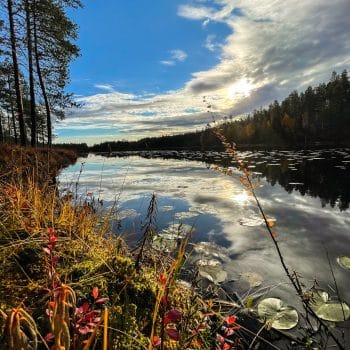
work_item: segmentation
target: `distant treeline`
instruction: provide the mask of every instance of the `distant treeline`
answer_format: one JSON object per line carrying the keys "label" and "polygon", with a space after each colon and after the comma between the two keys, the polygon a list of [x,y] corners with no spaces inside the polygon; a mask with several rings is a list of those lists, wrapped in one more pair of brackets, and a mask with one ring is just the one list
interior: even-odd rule
{"label": "distant treeline", "polygon": [[240,144],[259,144],[283,146],[305,146],[319,144],[339,145],[350,144],[350,84],[347,72],[345,69],[340,75],[333,71],[331,79],[327,84],[323,83],[315,88],[309,87],[302,93],[294,91],[280,103],[276,100],[266,108],[255,111],[245,119],[222,125],[223,132],[228,139]]}
{"label": "distant treeline", "polygon": [[[321,84],[315,88],[309,87],[301,93],[294,91],[280,103],[276,100],[266,108],[257,110],[245,117],[238,120],[232,120],[232,117],[226,117],[220,123],[221,132],[231,141],[243,147],[251,146],[274,147],[312,147],[324,145],[339,146],[350,144],[350,82],[346,69],[340,75],[333,71],[330,82]],[[104,152],[134,150],[169,149],[186,149],[201,150],[220,149],[221,145],[212,132],[209,124],[205,130],[178,135],[147,138],[132,142],[124,141],[106,142],[90,147],[91,152]]]}
{"label": "distant treeline", "polygon": [[89,153],[89,146],[85,143],[59,143],[61,144],[56,143],[52,145],[55,148],[62,149],[66,149],[74,151],[80,155]]}

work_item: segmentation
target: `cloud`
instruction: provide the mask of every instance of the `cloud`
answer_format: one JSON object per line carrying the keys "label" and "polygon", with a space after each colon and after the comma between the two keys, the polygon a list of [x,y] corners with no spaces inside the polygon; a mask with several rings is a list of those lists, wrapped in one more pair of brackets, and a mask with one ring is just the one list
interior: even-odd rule
{"label": "cloud", "polygon": [[[207,32],[206,41],[202,44],[209,50],[219,55],[219,62],[211,69],[194,72],[181,89],[153,95],[126,94],[120,91],[114,91],[112,86],[105,84],[96,84],[95,87],[105,89],[104,93],[84,97],[77,99],[85,105],[80,111],[74,111],[67,119],[67,123],[60,126],[62,130],[74,125],[77,129],[82,121],[95,124],[112,125],[115,131],[114,139],[136,139],[146,136],[153,136],[162,133],[178,133],[203,128],[211,118],[203,101],[203,95],[209,100],[214,114],[239,116],[270,103],[275,99],[280,100],[284,98],[294,89],[301,91],[309,85],[315,85],[328,80],[333,70],[350,69],[350,22],[348,18],[350,11],[350,2],[346,0],[304,0],[276,1],[263,2],[259,0],[228,0],[196,1],[192,0],[178,7],[178,15],[188,20],[198,21],[198,25],[212,23],[220,23],[230,29],[230,33],[220,45],[215,42],[215,34],[211,32],[213,26],[207,25],[203,30]],[[160,63],[170,66],[186,60],[188,54],[181,50],[171,50],[168,58]],[[239,82],[248,82],[243,93],[233,93]],[[184,111],[193,110],[192,114]]]}
{"label": "cloud", "polygon": [[94,87],[98,89],[103,90],[110,92],[113,92],[114,90],[113,86],[109,84],[95,84]]}
{"label": "cloud", "polygon": [[175,50],[171,50],[170,53],[171,59],[167,60],[163,60],[159,62],[163,65],[169,66],[173,66],[178,62],[184,62],[187,58],[188,57],[187,53],[182,50],[178,49],[173,49]]}
{"label": "cloud", "polygon": [[212,34],[211,34],[207,36],[204,46],[210,51],[215,52],[222,47],[221,46],[221,45],[213,41],[216,39],[216,35]]}
{"label": "cloud", "polygon": [[187,55],[183,50],[175,49],[177,50],[172,50],[171,53],[171,57],[175,60],[182,62],[186,60],[187,56]]}
{"label": "cloud", "polygon": [[159,62],[163,65],[169,66],[173,66],[175,65],[175,61],[171,60],[163,60]]}

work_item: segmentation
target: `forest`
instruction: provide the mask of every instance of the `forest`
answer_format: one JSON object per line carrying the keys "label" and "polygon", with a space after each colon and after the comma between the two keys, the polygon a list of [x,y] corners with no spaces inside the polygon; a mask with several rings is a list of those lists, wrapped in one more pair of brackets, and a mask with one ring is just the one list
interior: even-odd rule
{"label": "forest", "polygon": [[67,9],[80,8],[83,4],[78,0],[39,1],[35,0],[1,0],[0,25],[0,143],[15,143],[24,146],[29,144],[33,147],[40,145],[52,146],[53,132],[52,120],[64,118],[66,109],[77,106],[72,94],[66,92],[65,89],[70,79],[69,68],[70,61],[79,56],[79,49],[73,42],[77,38],[78,26],[67,16]]}
{"label": "forest", "polygon": [[[299,148],[323,146],[341,146],[349,144],[350,136],[350,83],[347,71],[345,70],[340,74],[333,72],[329,82],[321,84],[314,88],[310,86],[303,92],[292,91],[282,102],[274,101],[266,108],[261,108],[243,117],[226,116],[220,121],[215,122],[220,125],[221,131],[227,139],[243,147],[288,147]],[[200,150],[221,149],[222,145],[211,131],[212,125],[207,125],[205,130],[178,135],[147,138],[132,142],[122,141],[106,142],[90,147],[90,151],[101,152],[131,150],[162,149],[193,149]],[[211,113],[209,108],[207,113]]]}

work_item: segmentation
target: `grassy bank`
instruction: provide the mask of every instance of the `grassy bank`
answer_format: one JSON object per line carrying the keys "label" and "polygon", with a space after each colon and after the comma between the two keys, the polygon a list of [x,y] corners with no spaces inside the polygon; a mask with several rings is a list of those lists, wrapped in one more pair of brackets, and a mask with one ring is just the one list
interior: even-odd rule
{"label": "grassy bank", "polygon": [[40,148],[36,149],[32,148],[25,148],[18,146],[7,144],[2,144],[0,147],[0,181],[5,182],[17,181],[21,178],[26,179],[30,178],[38,183],[43,183],[47,181],[53,181],[61,169],[75,163],[77,159],[77,154],[73,151],[65,149],[54,149]]}

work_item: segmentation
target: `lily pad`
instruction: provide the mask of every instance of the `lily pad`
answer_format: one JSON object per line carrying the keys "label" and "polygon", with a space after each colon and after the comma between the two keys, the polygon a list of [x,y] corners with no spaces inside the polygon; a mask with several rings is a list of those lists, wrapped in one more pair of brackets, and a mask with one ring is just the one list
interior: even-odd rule
{"label": "lily pad", "polygon": [[118,220],[122,220],[126,218],[134,218],[140,215],[136,210],[132,209],[125,209],[117,212],[117,216]]}
{"label": "lily pad", "polygon": [[196,217],[200,214],[199,213],[191,212],[179,212],[177,213],[176,213],[174,217],[179,220],[188,219]]}
{"label": "lily pad", "polygon": [[245,281],[248,282],[251,288],[260,286],[261,285],[263,281],[263,277],[259,274],[258,273],[249,271],[250,272],[245,272],[241,274],[241,278]]}
{"label": "lily pad", "polygon": [[201,205],[189,207],[189,211],[198,213],[199,214],[206,214],[213,215],[217,214],[217,210],[213,207],[205,204],[201,204]]}
{"label": "lily pad", "polygon": [[182,237],[186,236],[186,234],[194,230],[192,226],[180,223],[181,224],[172,224],[170,225],[161,232],[160,235],[164,235],[165,234],[169,235],[173,235],[177,237]]}
{"label": "lily pad", "polygon": [[214,243],[210,242],[200,242],[194,245],[194,250],[197,254],[201,254],[202,256],[219,258],[219,259],[223,260],[227,257],[225,256],[223,248]]}
{"label": "lily pad", "polygon": [[350,316],[350,309],[348,305],[344,302],[340,303],[335,301],[329,301],[329,295],[327,292],[320,289],[311,289],[311,299],[310,306],[315,313],[320,319],[333,322],[339,322],[347,320]]}
{"label": "lily pad", "polygon": [[293,308],[289,306],[285,306],[281,299],[275,298],[267,298],[258,303],[258,313],[260,321],[264,323],[268,323],[271,327],[280,330],[286,330],[290,329],[294,327],[298,324],[298,315],[297,311]]}
{"label": "lily pad", "polygon": [[339,265],[346,269],[349,269],[350,271],[350,257],[345,256],[341,256],[337,258],[337,261]]}
{"label": "lily pad", "polygon": [[178,238],[171,235],[157,235],[159,236],[155,236],[152,242],[152,247],[155,249],[167,252],[172,251],[176,249],[178,245]]}
{"label": "lily pad", "polygon": [[200,276],[216,284],[220,283],[226,280],[227,276],[227,272],[223,269],[222,265],[219,260],[212,259],[208,260],[202,259],[198,261],[198,272]]}
{"label": "lily pad", "polygon": [[161,207],[160,210],[164,212],[171,211],[175,210],[174,209],[174,206],[169,205],[165,205]]}
{"label": "lily pad", "polygon": [[350,315],[350,311],[349,306],[345,303],[330,302],[330,303],[323,304],[323,305],[318,308],[316,313],[318,317],[324,320],[334,322],[339,322],[344,321],[348,319]]}
{"label": "lily pad", "polygon": [[249,218],[243,218],[238,221],[240,225],[245,226],[253,227],[255,226],[259,226],[263,224],[264,222],[264,221],[261,217],[255,216],[253,216]]}

